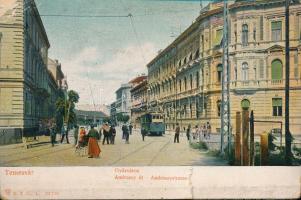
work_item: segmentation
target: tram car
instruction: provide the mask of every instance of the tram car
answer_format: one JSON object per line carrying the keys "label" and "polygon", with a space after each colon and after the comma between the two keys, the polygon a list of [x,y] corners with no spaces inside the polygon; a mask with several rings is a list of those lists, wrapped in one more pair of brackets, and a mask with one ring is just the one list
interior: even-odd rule
{"label": "tram car", "polygon": [[142,115],[140,119],[141,127],[141,131],[146,131],[147,135],[153,135],[162,136],[164,133],[165,135],[165,126],[164,122],[163,115],[159,113],[148,113],[143,115]]}

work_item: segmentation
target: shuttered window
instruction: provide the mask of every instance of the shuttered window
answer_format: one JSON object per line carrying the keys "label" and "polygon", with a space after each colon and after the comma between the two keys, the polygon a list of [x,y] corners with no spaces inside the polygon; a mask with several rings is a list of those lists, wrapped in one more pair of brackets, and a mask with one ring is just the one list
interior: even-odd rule
{"label": "shuttered window", "polygon": [[223,29],[218,29],[220,30],[216,30],[215,39],[214,37],[213,44],[215,46],[220,46],[222,41],[223,35]]}
{"label": "shuttered window", "polygon": [[282,78],[282,64],[280,60],[274,60],[272,63],[271,72],[271,76],[272,80],[281,80]]}
{"label": "shuttered window", "polygon": [[272,41],[280,41],[282,38],[282,21],[276,21],[271,23],[272,37]]}
{"label": "shuttered window", "polygon": [[273,97],[272,102],[273,116],[282,116],[282,98],[274,98]]}

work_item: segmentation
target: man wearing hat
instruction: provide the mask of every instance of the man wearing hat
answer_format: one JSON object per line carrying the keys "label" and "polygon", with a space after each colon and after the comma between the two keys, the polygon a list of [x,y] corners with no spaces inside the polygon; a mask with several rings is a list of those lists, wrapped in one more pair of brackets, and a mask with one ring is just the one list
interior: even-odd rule
{"label": "man wearing hat", "polygon": [[104,137],[103,140],[102,144],[104,145],[104,144],[106,140],[108,145],[109,144],[110,136],[110,128],[108,124],[108,122],[106,122],[102,127]]}

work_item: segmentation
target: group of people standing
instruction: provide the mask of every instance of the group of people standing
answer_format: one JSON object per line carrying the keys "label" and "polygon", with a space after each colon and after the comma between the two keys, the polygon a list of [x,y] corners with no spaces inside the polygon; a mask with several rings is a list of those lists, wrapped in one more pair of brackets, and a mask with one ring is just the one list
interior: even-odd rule
{"label": "group of people standing", "polygon": [[[98,158],[101,151],[100,147],[99,146],[98,141],[101,141],[103,135],[102,145],[109,144],[115,144],[116,130],[114,125],[110,125],[106,122],[101,126],[99,130],[96,130],[94,125],[91,125],[91,129],[87,132],[83,126],[79,131],[75,127],[75,132],[74,132],[76,148],[80,148],[79,147],[84,145],[88,145],[88,158]],[[129,144],[129,136],[132,132],[132,125],[128,126],[124,124],[122,127],[122,139],[124,139],[126,144]]]}
{"label": "group of people standing", "polygon": [[[188,141],[195,140],[199,139],[200,141],[202,137],[205,139],[210,139],[211,131],[211,126],[209,122],[208,122],[204,124],[199,126],[197,125],[193,127],[192,128],[190,123],[186,129],[186,136]],[[179,143],[180,127],[178,123],[177,122],[175,130],[174,143]]]}

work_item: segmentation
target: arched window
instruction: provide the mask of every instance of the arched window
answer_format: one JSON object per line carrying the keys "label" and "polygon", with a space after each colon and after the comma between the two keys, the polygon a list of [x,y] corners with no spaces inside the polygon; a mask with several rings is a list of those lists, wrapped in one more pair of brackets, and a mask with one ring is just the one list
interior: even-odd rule
{"label": "arched window", "polygon": [[181,86],[182,82],[183,81],[179,80],[179,87],[180,93],[182,88],[182,86],[181,88],[182,84]]}
{"label": "arched window", "polygon": [[189,60],[192,60],[192,52],[189,57]]}
{"label": "arched window", "polygon": [[184,64],[186,64],[186,60],[187,61],[185,56],[184,60]]}
{"label": "arched window", "polygon": [[248,81],[248,72],[249,68],[247,63],[246,62],[242,64],[242,80],[244,81]]}
{"label": "arched window", "polygon": [[283,74],[282,76],[283,72],[282,74],[283,70],[282,63],[279,59],[275,59],[277,60],[272,61],[271,74],[272,81],[281,80],[282,80]]}
{"label": "arched window", "polygon": [[184,81],[184,91],[188,90],[187,89],[187,78],[185,76]]}
{"label": "arched window", "polygon": [[242,27],[242,46],[247,46],[248,44],[248,25],[247,24],[243,24]]}
{"label": "arched window", "polygon": [[222,80],[222,64],[218,64],[220,65],[217,65],[217,81],[219,84]]}
{"label": "arched window", "polygon": [[241,102],[241,106],[243,110],[249,110],[250,105],[250,101],[246,99],[243,99]]}

